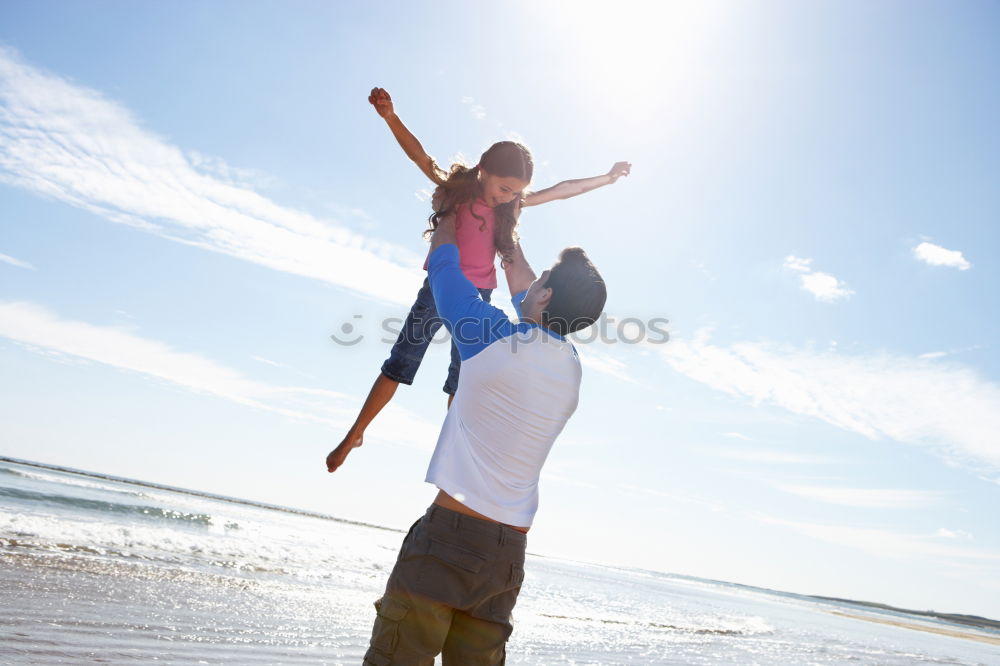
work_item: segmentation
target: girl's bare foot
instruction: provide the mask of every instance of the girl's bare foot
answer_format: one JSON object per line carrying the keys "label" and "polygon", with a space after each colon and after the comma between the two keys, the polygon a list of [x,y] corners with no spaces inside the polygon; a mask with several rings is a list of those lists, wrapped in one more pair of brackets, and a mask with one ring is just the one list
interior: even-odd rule
{"label": "girl's bare foot", "polygon": [[328,472],[332,473],[341,466],[352,449],[362,446],[363,441],[363,435],[349,435],[327,456],[326,461]]}
{"label": "girl's bare foot", "polygon": [[392,398],[398,386],[399,382],[379,373],[368,395],[356,420],[339,446],[328,455],[326,460],[328,471],[333,472],[341,466],[352,449],[362,445],[364,432],[374,418]]}

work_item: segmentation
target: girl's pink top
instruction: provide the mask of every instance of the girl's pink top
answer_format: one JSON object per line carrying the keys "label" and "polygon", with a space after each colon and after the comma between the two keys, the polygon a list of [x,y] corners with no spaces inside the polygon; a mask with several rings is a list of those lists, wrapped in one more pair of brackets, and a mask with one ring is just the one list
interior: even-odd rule
{"label": "girl's pink top", "polygon": [[[495,266],[496,248],[494,240],[495,213],[482,199],[477,199],[470,204],[460,204],[456,214],[456,238],[460,256],[460,267],[465,276],[479,289],[496,289],[497,281]],[[427,261],[423,267],[427,270]],[[474,217],[473,213],[481,218]]]}

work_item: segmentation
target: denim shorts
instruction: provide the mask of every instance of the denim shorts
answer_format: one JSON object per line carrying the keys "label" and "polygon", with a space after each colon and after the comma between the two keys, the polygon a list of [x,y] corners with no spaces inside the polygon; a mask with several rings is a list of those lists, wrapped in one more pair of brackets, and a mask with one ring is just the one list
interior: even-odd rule
{"label": "denim shorts", "polygon": [[[438,315],[433,295],[429,286],[429,281],[425,278],[423,285],[419,291],[415,302],[411,308],[388,359],[381,366],[381,373],[388,378],[400,383],[411,385],[431,340],[444,322]],[[453,396],[457,389],[461,359],[453,340],[451,346],[451,360],[443,390]],[[490,302],[493,289],[479,289],[480,295],[485,302]]]}

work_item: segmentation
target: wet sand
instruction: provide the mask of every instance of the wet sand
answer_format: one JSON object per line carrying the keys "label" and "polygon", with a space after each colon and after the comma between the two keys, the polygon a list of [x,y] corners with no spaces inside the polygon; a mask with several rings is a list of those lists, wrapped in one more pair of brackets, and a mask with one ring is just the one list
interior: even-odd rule
{"label": "wet sand", "polygon": [[892,626],[952,637],[966,639],[1000,646],[1000,637],[991,636],[954,629],[907,622],[891,619],[881,618],[865,615],[852,614],[839,611],[830,611],[835,615]]}

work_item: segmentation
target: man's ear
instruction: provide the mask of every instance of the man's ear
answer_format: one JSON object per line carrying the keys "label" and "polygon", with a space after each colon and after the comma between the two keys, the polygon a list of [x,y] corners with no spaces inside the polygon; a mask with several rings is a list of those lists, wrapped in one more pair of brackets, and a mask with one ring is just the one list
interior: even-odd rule
{"label": "man's ear", "polygon": [[552,288],[542,288],[538,293],[536,300],[537,304],[539,305],[541,310],[545,310],[551,300],[553,292]]}

